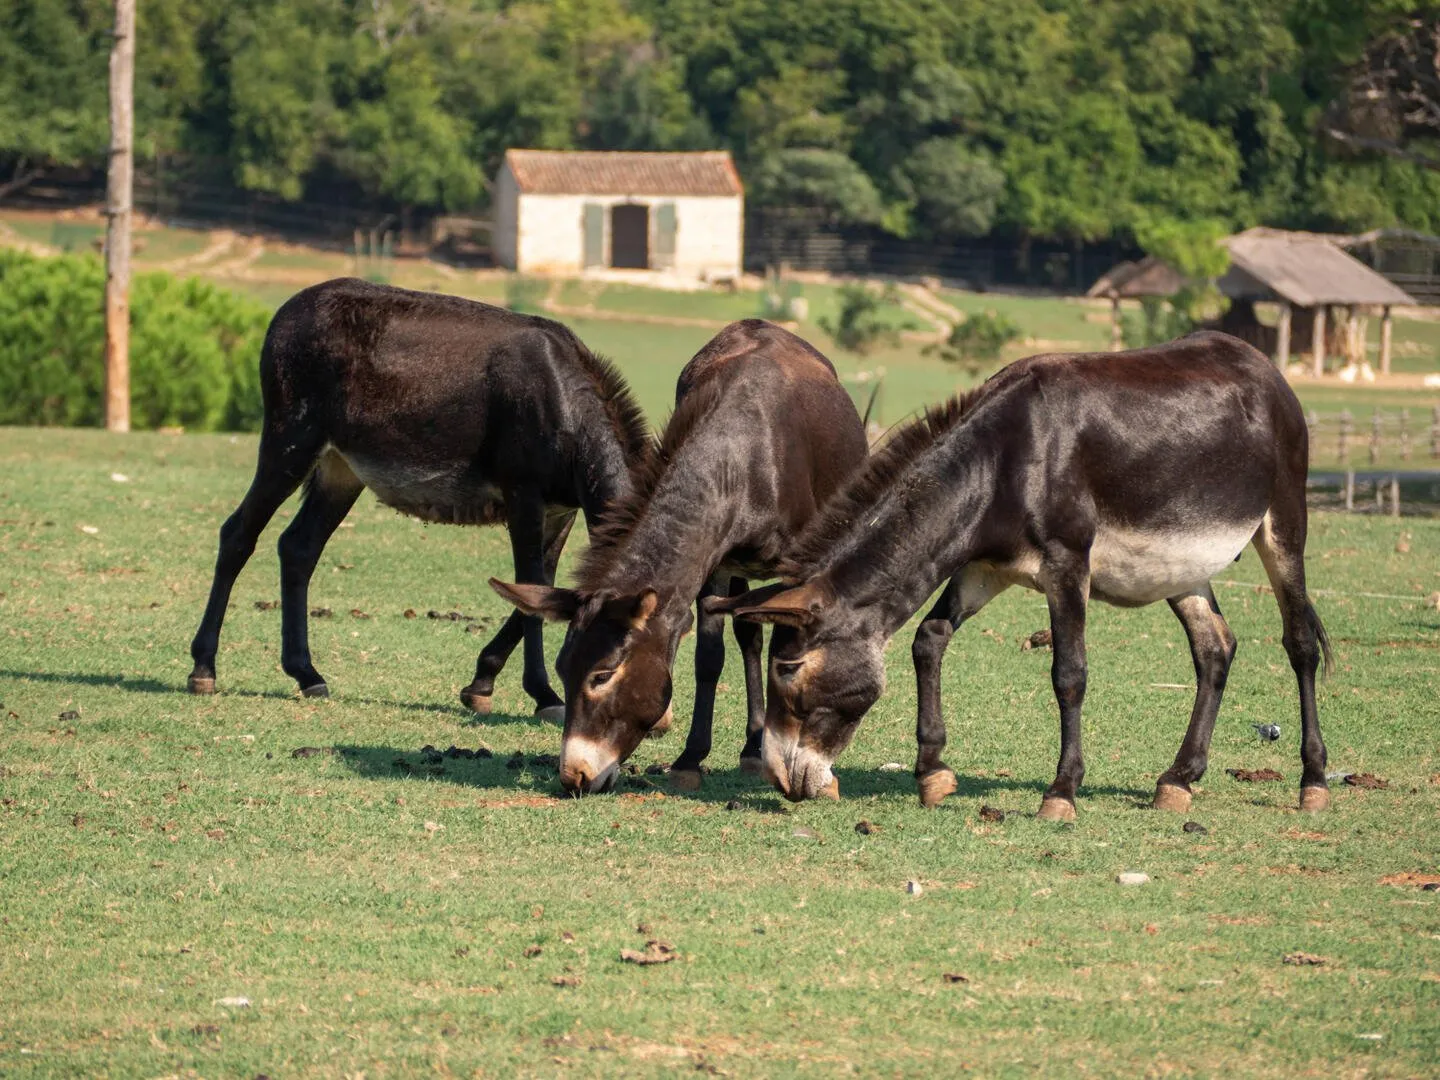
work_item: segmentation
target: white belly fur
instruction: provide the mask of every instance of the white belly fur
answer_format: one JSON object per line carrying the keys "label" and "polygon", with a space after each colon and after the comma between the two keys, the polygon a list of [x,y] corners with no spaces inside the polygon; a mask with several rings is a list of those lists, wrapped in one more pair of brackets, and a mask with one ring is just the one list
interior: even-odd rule
{"label": "white belly fur", "polygon": [[1205,583],[1232,563],[1254,535],[1260,524],[1259,518],[1252,524],[1208,531],[1146,532],[1117,529],[1101,529],[1096,536],[1090,552],[1091,592],[1099,598],[1134,604],[1145,604],[1175,596]]}

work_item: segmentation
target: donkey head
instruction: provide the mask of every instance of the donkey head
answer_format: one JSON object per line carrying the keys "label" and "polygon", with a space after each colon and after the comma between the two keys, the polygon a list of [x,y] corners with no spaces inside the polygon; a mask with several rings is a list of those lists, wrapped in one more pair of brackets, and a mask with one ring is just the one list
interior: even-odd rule
{"label": "donkey head", "polygon": [[523,613],[571,623],[555,665],[565,688],[566,711],[560,765],[561,785],[574,795],[611,791],[616,783],[619,768],[645,737],[662,734],[670,726],[671,670],[678,641],[694,618],[687,609],[682,617],[671,617],[661,610],[657,593],[650,588],[629,596],[586,596],[574,590],[539,585],[507,584],[491,578],[492,589]]}
{"label": "donkey head", "polygon": [[850,742],[862,718],[884,689],[883,634],[865,627],[822,579],[796,587],[770,586],[733,598],[707,601],[707,611],[776,626],[770,652],[766,720],[762,751],[762,773],[788,800],[798,801],[819,796],[838,798],[838,783],[832,771],[833,762]]}

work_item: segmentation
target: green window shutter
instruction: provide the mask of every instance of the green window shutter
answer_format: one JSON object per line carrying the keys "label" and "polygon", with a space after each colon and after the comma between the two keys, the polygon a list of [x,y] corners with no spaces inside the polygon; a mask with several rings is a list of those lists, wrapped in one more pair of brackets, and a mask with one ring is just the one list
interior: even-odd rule
{"label": "green window shutter", "polygon": [[677,238],[678,224],[676,206],[673,202],[659,203],[655,208],[655,224],[654,261],[658,267],[667,268],[673,267],[677,248]]}
{"label": "green window shutter", "polygon": [[587,268],[597,266],[603,266],[605,262],[604,240],[605,226],[605,208],[599,203],[585,203],[583,210],[583,266]]}

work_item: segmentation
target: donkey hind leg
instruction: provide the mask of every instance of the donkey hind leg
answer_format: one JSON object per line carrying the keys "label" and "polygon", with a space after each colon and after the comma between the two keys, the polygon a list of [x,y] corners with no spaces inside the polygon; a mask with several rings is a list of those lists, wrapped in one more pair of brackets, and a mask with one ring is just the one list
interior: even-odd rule
{"label": "donkey hind leg", "polygon": [[191,693],[208,694],[215,692],[215,663],[221,629],[233,585],[254,550],[258,537],[275,513],[311,471],[324,443],[319,431],[288,432],[267,427],[261,437],[255,476],[241,504],[220,528],[217,562],[207,605],[190,650],[195,665],[187,683]]}
{"label": "donkey hind leg", "polygon": [[714,595],[725,595],[728,591],[728,575],[717,574],[703,586],[697,600],[697,610],[695,662],[695,694],[693,715],[684,750],[670,768],[671,785],[681,791],[698,790],[701,785],[701,765],[711,750],[714,701],[725,658],[724,633],[725,616],[705,612],[704,599]]}
{"label": "donkey hind leg", "polygon": [[1315,696],[1315,676],[1323,655],[1327,673],[1331,665],[1330,643],[1306,591],[1304,562],[1305,512],[1302,503],[1297,513],[1286,515],[1293,520],[1283,520],[1274,506],[1266,516],[1253,541],[1279,604],[1283,625],[1282,641],[1298,683],[1300,705],[1302,774],[1299,809],[1312,812],[1327,809],[1330,799],[1325,773],[1327,755],[1320,729]]}
{"label": "donkey hind leg", "polygon": [[[765,671],[763,653],[764,630],[762,625],[742,620],[733,620],[732,630],[741,654],[744,669],[747,705],[746,734],[739,761],[741,771],[759,775],[761,766],[761,750],[765,719]],[[737,596],[748,590],[749,581],[735,576],[730,583],[730,595]]]}
{"label": "donkey hind leg", "polygon": [[1200,779],[1206,771],[1210,741],[1236,647],[1236,640],[1222,615],[1210,584],[1206,584],[1192,591],[1169,599],[1169,605],[1185,629],[1190,646],[1197,680],[1197,692],[1189,725],[1173,764],[1158,780],[1153,804],[1156,809],[1187,812],[1193,795],[1189,786]]}
{"label": "donkey hind leg", "polygon": [[313,666],[308,641],[308,585],[325,545],[353,506],[364,486],[340,455],[332,450],[323,455],[307,483],[305,495],[299,512],[278,540],[278,550],[281,569],[282,609],[282,669],[294,679],[305,697],[328,697],[328,686]]}
{"label": "donkey hind leg", "polygon": [[[480,715],[491,711],[494,683],[514,649],[522,640],[524,628],[523,615],[513,609],[498,632],[482,649],[477,659],[474,681],[459,693],[462,703]],[[558,563],[576,517],[575,510],[555,510],[546,515],[544,530],[544,584],[553,585]]]}
{"label": "donkey hind leg", "polygon": [[915,667],[917,688],[917,758],[914,772],[919,788],[921,806],[934,807],[958,788],[956,776],[940,757],[947,742],[940,692],[941,665],[949,640],[959,627],[1008,586],[987,567],[973,563],[950,581],[933,607],[918,627],[912,645],[912,659]]}
{"label": "donkey hind leg", "polygon": [[1061,725],[1061,750],[1056,779],[1044,794],[1038,816],[1048,820],[1073,821],[1076,814],[1074,798],[1085,773],[1081,742],[1081,714],[1087,679],[1087,665],[1084,635],[1089,588],[1088,560],[1067,553],[1042,569],[1048,584],[1046,593],[1051,622],[1053,647],[1052,684],[1059,708]]}

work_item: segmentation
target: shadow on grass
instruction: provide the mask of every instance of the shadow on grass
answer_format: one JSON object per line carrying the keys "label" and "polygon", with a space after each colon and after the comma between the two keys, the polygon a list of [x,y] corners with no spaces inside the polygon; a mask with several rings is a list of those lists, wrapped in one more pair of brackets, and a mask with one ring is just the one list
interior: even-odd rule
{"label": "shadow on grass", "polygon": [[[508,754],[494,749],[491,757],[468,757],[438,749],[428,753],[387,746],[337,745],[334,749],[349,769],[361,777],[386,780],[413,777],[477,788],[506,788],[529,795],[567,797],[559,785],[556,754]],[[737,769],[709,773],[699,791],[675,793],[664,775],[651,775],[639,770],[622,773],[614,793],[586,798],[611,798],[626,794],[664,793],[668,797],[707,803],[725,803],[744,797],[749,810],[779,811],[785,802],[758,777]],[[1022,805],[1016,798],[1002,807],[1008,814],[1034,811],[1047,784],[1040,780],[961,776],[957,791],[947,803],[996,798],[998,793],[1027,796]],[[837,768],[843,798],[883,797],[916,799],[918,789],[909,773]],[[1080,797],[1103,795],[1127,797],[1147,806],[1152,792],[1135,788],[1102,785],[1085,787]],[[514,717],[517,722],[537,721],[532,718]]]}
{"label": "shadow on grass", "polygon": [[[150,677],[130,677],[118,674],[63,672],[37,672],[0,669],[0,677],[46,683],[111,688],[126,692],[204,698],[212,696],[241,698],[302,701],[298,691],[258,690],[239,687],[225,687],[215,695],[191,695],[183,685],[166,682]],[[348,703],[431,713],[458,717],[461,723],[490,720],[492,717],[480,717],[459,703],[451,705],[437,703],[405,702],[348,695],[342,695],[334,699]],[[524,723],[532,721],[537,725],[541,722],[535,717],[501,717],[506,721]]]}

